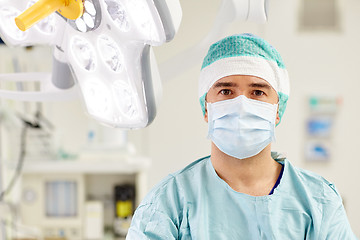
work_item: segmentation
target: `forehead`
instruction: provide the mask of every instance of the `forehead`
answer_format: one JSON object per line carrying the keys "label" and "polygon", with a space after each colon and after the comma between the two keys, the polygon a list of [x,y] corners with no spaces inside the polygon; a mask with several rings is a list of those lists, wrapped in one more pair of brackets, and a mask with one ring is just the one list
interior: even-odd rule
{"label": "forehead", "polygon": [[255,76],[245,75],[230,75],[232,76],[227,76],[220,79],[215,82],[212,87],[213,88],[228,86],[230,87],[232,86],[237,87],[253,86],[264,87],[268,88],[268,87],[272,88],[270,84],[265,80],[261,78]]}

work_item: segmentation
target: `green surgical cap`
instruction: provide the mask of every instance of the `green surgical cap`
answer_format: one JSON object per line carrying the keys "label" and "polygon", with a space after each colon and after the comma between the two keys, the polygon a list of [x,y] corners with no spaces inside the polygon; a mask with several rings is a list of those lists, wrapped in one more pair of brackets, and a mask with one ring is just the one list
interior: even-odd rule
{"label": "green surgical cap", "polygon": [[199,92],[200,104],[205,115],[205,98],[208,91],[216,81],[224,77],[234,75],[247,75],[259,77],[267,81],[275,90],[278,94],[279,100],[279,112],[280,122],[285,111],[290,90],[289,87],[289,79],[287,71],[280,55],[275,48],[263,39],[251,34],[241,34],[227,37],[211,45],[204,59],[200,75],[199,84]]}

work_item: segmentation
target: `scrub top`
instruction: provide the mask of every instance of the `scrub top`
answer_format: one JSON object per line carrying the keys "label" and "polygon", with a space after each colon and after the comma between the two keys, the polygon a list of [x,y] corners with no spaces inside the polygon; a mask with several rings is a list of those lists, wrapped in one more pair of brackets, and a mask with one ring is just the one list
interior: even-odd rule
{"label": "scrub top", "polygon": [[339,194],[333,185],[321,177],[311,172],[294,167],[287,159],[276,159],[279,163],[283,164],[283,175],[278,186],[274,190],[273,194],[265,196],[252,196],[234,191],[230,186],[217,175],[212,165],[210,156],[196,161],[177,173],[170,175],[157,185],[145,198],[135,212],[126,240],[140,240],[144,239],[159,240],[185,239],[204,240],[233,240],[237,239],[252,240],[266,240],[270,239],[285,240],[309,239],[318,240],[352,240],[356,238],[351,229]]}

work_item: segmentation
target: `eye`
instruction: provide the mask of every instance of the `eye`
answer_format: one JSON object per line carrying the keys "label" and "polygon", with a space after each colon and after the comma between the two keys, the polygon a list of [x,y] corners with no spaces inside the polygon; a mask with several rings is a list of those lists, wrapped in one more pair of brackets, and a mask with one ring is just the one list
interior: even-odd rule
{"label": "eye", "polygon": [[253,92],[253,96],[254,95],[258,97],[264,96],[265,94],[266,93],[260,90],[254,90]]}
{"label": "eye", "polygon": [[231,94],[233,92],[229,89],[222,89],[219,93],[222,95],[227,96]]}

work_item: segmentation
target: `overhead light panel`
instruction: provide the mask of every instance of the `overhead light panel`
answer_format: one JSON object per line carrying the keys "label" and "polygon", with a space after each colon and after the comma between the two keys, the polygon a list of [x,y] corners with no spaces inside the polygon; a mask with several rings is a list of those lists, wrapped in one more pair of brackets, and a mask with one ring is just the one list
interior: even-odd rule
{"label": "overhead light panel", "polygon": [[[9,43],[13,45],[25,45],[35,38],[26,38],[28,34],[37,30],[36,34],[48,34],[54,38],[47,41],[48,45],[54,45],[57,52],[64,54],[63,58],[69,66],[83,98],[87,111],[91,116],[104,124],[115,127],[132,128],[138,128],[145,127],[151,123],[156,116],[158,98],[161,91],[161,84],[155,59],[150,46],[159,46],[168,41],[172,40],[180,24],[181,14],[180,4],[178,0],[88,0],[81,1],[69,0],[81,3],[83,10],[79,16],[65,21],[58,15],[49,15],[47,10],[42,7],[49,3],[53,10],[58,8],[58,13],[66,17],[63,6],[59,9],[59,3],[63,0],[41,0],[35,3],[31,1],[26,7],[32,6],[17,18],[27,28],[33,24],[37,26],[24,32],[14,29],[13,31],[18,40]],[[23,0],[22,7],[16,6],[10,17],[4,17],[12,21],[26,5]],[[0,34],[7,35],[10,31],[1,31],[3,25],[0,21]],[[28,21],[31,15],[36,16],[36,22]],[[77,7],[72,10],[74,14],[82,7]],[[48,17],[42,21],[38,16]],[[11,0],[7,0],[5,5],[10,5]],[[22,24],[17,23],[21,29]]]}

